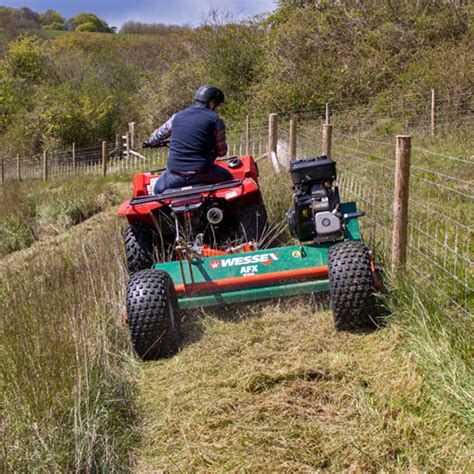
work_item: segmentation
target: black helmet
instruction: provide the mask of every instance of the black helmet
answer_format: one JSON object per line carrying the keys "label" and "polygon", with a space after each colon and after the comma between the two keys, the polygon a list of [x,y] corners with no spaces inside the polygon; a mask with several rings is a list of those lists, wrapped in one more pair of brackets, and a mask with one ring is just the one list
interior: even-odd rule
{"label": "black helmet", "polygon": [[199,88],[195,96],[195,100],[204,103],[209,103],[212,99],[219,104],[223,103],[225,100],[224,94],[221,89],[211,84],[207,84]]}

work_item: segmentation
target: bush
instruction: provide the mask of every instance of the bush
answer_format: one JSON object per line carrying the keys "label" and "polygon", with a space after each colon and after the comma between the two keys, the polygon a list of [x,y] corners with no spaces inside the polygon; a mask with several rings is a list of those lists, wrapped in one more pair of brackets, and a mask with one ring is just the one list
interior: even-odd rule
{"label": "bush", "polygon": [[76,27],[76,31],[81,32],[95,32],[100,31],[96,28],[98,27],[91,22],[87,22],[82,24],[81,24]]}
{"label": "bush", "polygon": [[107,23],[103,20],[99,18],[95,15],[90,13],[81,13],[69,21],[75,26],[76,31],[102,32],[107,33],[112,33],[113,29],[109,27]]}
{"label": "bush", "polygon": [[62,31],[60,30],[65,30],[65,25],[64,23],[54,22],[52,23],[47,25],[43,25],[42,28],[44,29]]}
{"label": "bush", "polygon": [[19,215],[9,215],[0,219],[0,257],[7,254],[30,246],[34,240],[34,234],[32,229],[23,220]]}

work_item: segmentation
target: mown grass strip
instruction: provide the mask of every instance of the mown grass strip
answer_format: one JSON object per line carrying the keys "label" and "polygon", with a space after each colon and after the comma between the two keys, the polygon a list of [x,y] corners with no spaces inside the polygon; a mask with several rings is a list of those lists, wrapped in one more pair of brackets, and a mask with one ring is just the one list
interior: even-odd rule
{"label": "mown grass strip", "polygon": [[144,364],[140,383],[139,406],[145,415],[137,472],[155,472],[161,470],[172,472],[312,472],[320,470],[338,472],[346,470],[359,472],[438,470],[465,471],[470,459],[470,439],[464,428],[432,404],[414,360],[407,351],[402,330],[395,324],[372,334],[355,335],[334,332],[330,313],[313,304],[308,297],[248,306],[235,306],[207,312],[187,312],[185,319],[186,345],[181,353],[169,360]]}

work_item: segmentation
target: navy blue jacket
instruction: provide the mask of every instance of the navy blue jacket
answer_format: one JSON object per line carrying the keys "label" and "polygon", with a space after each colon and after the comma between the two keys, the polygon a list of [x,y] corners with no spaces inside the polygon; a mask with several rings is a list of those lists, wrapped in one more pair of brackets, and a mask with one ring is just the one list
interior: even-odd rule
{"label": "navy blue jacket", "polygon": [[213,111],[204,104],[198,102],[187,108],[177,113],[173,116],[170,149],[168,159],[167,168],[171,171],[205,171],[211,167],[217,157],[216,144],[216,131],[222,127],[222,121],[217,113]]}

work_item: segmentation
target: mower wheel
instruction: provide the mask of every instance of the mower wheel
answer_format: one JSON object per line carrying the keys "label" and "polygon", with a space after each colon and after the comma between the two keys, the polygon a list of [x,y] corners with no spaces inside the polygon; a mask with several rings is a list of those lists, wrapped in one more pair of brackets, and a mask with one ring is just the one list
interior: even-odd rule
{"label": "mower wheel", "polygon": [[248,242],[253,241],[259,241],[263,234],[267,223],[267,214],[265,206],[262,202],[255,202],[245,206],[240,209],[240,212],[237,231],[240,239]]}
{"label": "mower wheel", "polygon": [[334,245],[328,249],[328,261],[330,294],[335,326],[337,330],[346,331],[362,331],[372,329],[377,326],[375,320],[376,304],[374,292],[375,291],[369,250],[363,243],[356,241],[348,241]]}
{"label": "mower wheel", "polygon": [[135,273],[130,277],[127,288],[127,306],[128,324],[134,349],[142,359],[151,360],[170,356],[178,351],[180,338],[180,318],[176,292],[171,278],[167,272],[153,269],[147,269]]}
{"label": "mower wheel", "polygon": [[130,274],[151,267],[153,263],[153,232],[151,227],[147,224],[143,222],[135,222],[127,227],[124,236],[127,267]]}

